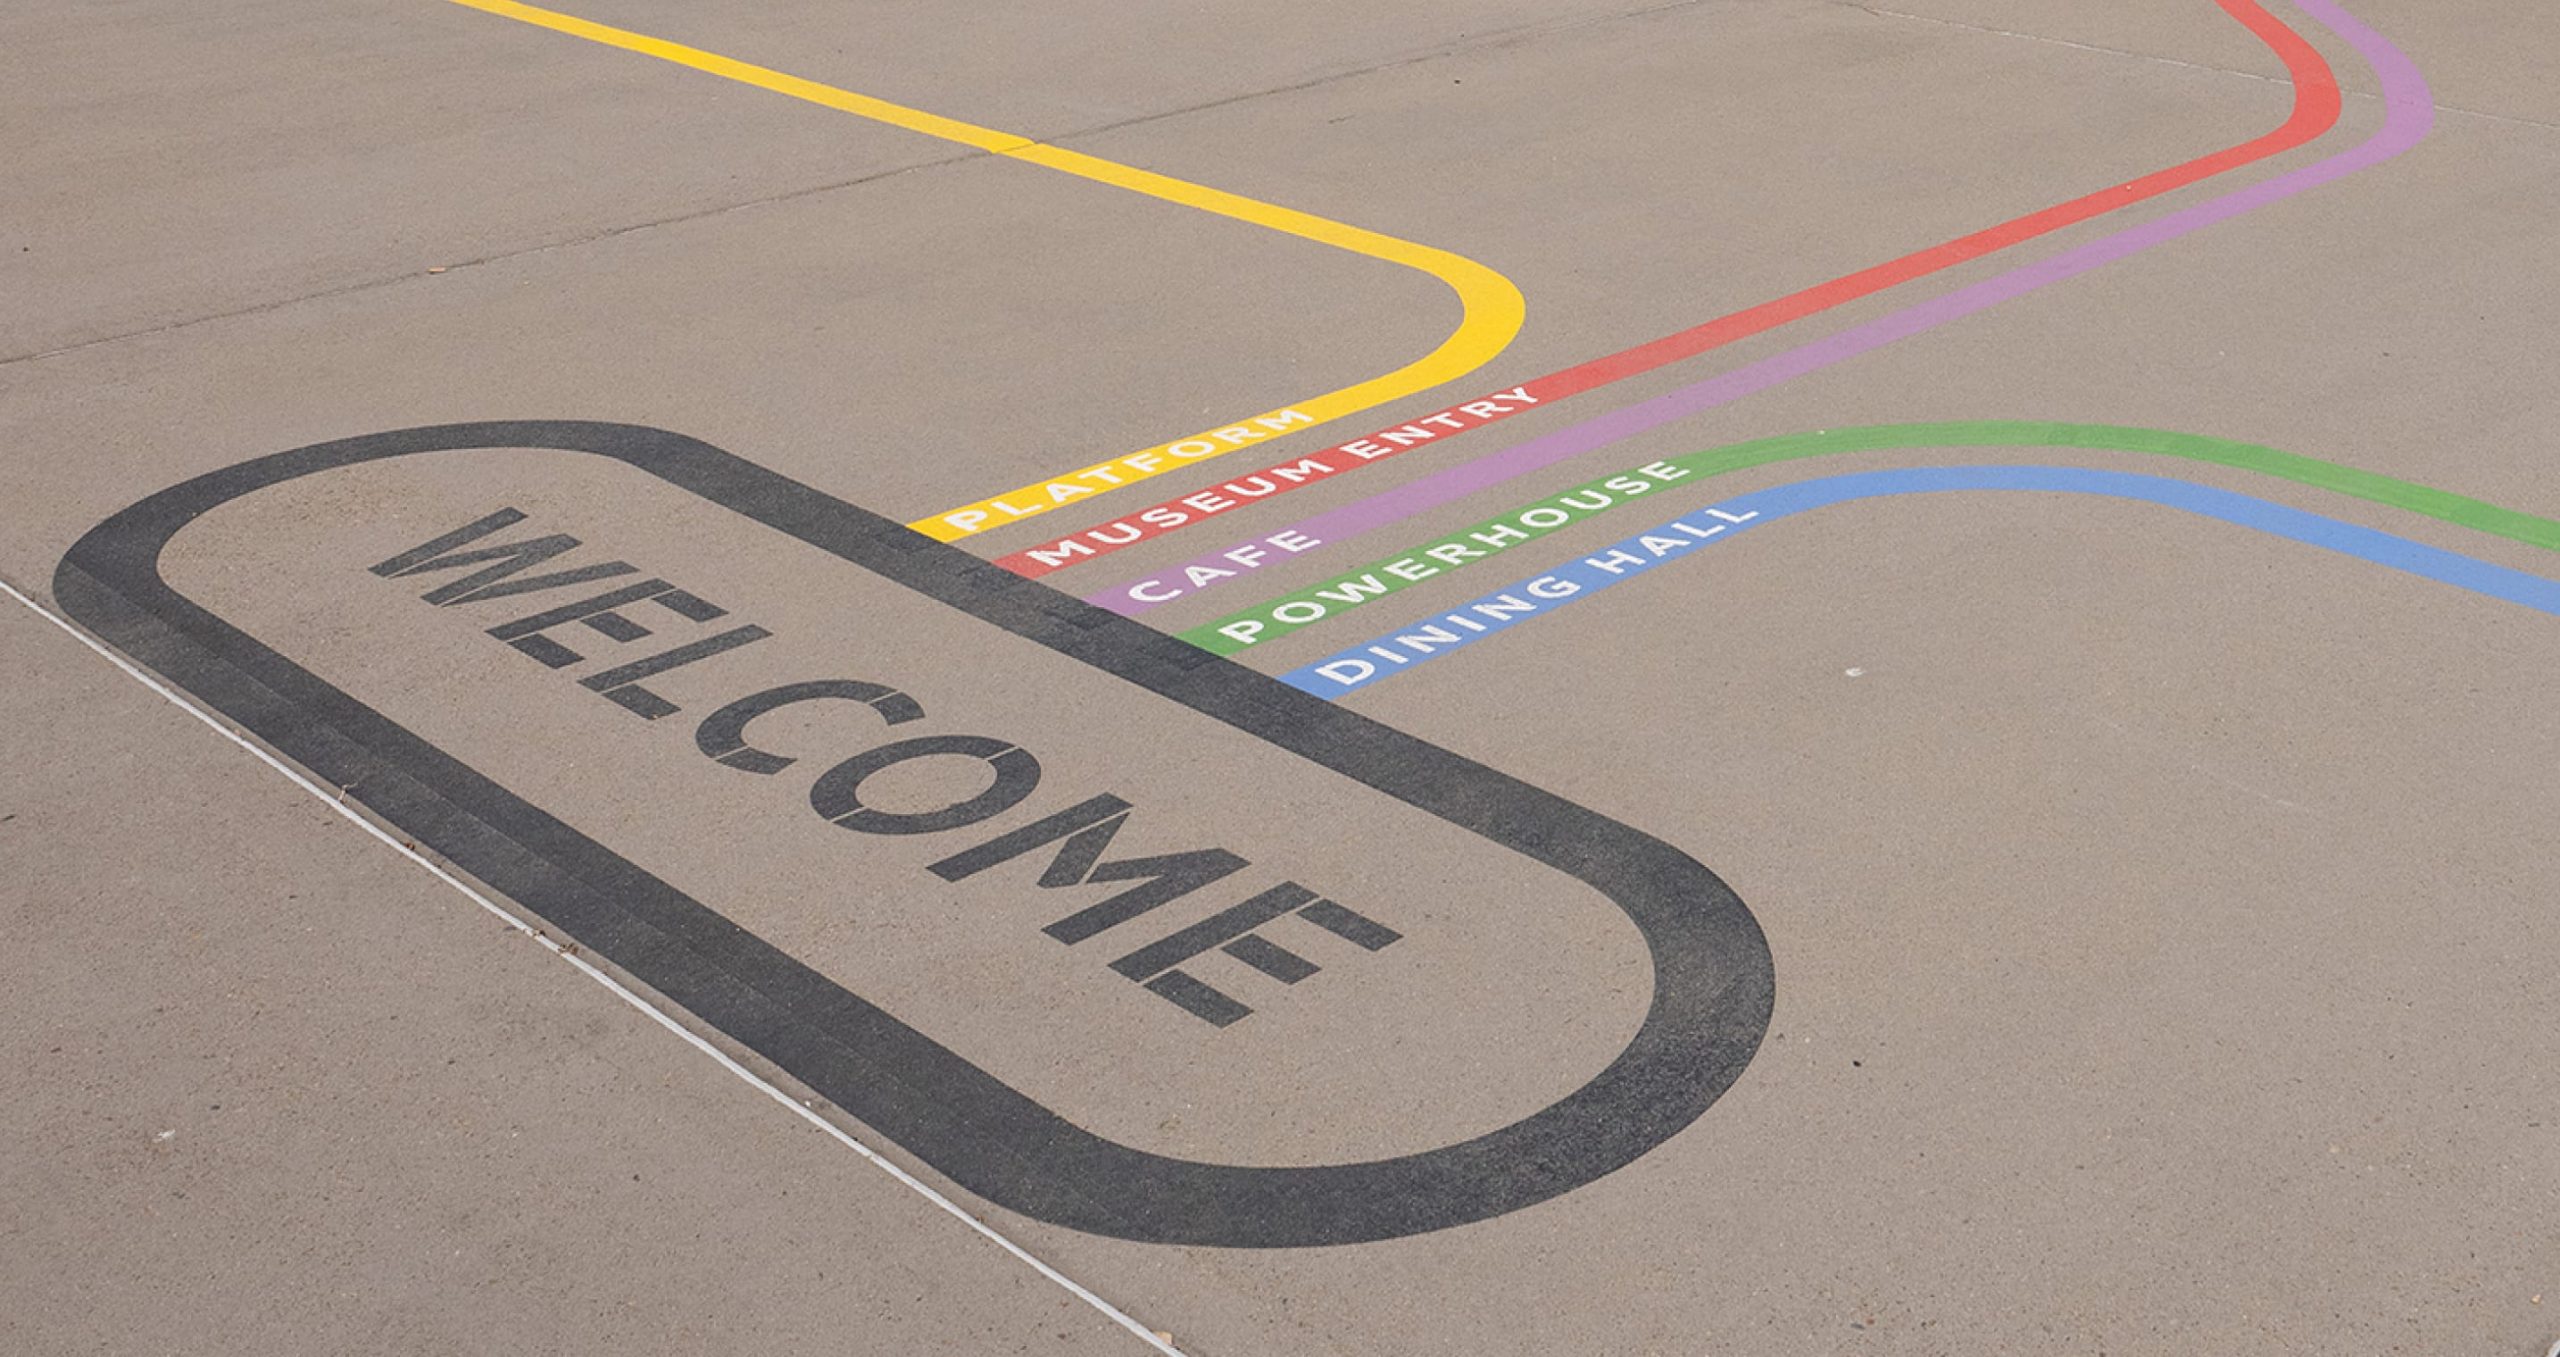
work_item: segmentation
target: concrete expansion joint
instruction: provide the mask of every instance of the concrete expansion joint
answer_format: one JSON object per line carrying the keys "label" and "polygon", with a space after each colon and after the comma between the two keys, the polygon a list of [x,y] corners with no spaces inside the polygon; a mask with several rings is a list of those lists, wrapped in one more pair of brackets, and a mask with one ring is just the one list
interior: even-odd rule
{"label": "concrete expansion joint", "polygon": [[[1177,107],[1094,124],[1039,138],[1022,138],[1013,151],[1046,146],[1064,148],[1069,142],[1449,58],[1510,47],[1553,34],[1700,7],[1718,0],[1674,0],[1603,15],[1531,26],[1457,40],[1398,58]],[[438,274],[583,246],[665,226],[710,218],[731,212],[854,188],[905,174],[1000,156],[1004,153],[973,148],[845,179],[760,195],[437,265]],[[421,269],[327,286],[287,296],[17,354],[0,355],[0,367],[65,355],[94,347],[169,333],[201,324],[266,313],[307,302],[344,296],[415,279],[428,270]]]}
{"label": "concrete expansion joint", "polygon": [[347,296],[422,278],[593,244],[665,226],[706,219],[738,211],[830,193],[942,165],[984,158],[990,153],[967,151],[822,184],[800,187],[595,230],[583,234],[352,282],[335,284],[283,297],[29,352],[0,356],[0,367],[50,358],[129,340],[151,337],[214,322],[264,314],[307,302]]}
{"label": "concrete expansion joint", "polygon": [[1477,35],[1462,34],[1451,41],[1370,64],[1341,69],[1179,107],[1136,115],[1065,132],[1025,145],[1055,145],[1206,111],[1212,111],[1271,97],[1316,89],[1340,82],[1454,58],[1513,48],[1541,38],[1578,30],[1643,19],[1729,0],[1673,0],[1600,15],[1560,20]]}
{"label": "concrete expansion joint", "polygon": [[[1889,8],[1862,0],[1830,0],[1839,7],[1855,9],[1875,17],[1906,20],[2073,49],[2093,53],[2235,77],[2272,84],[2290,86],[2292,82],[2284,77],[2026,32],[1969,23],[1962,21]],[[2434,107],[2440,113],[2560,132],[2558,123],[2437,103]],[[2367,91],[2343,90],[2344,98],[2379,103],[2383,96]]]}
{"label": "concrete expansion joint", "polygon": [[1970,32],[2016,39],[2098,54],[2281,85],[2291,85],[2291,81],[2283,77],[2102,45],[1887,8],[1860,0],[1833,0],[1842,7],[1857,9],[1874,17],[1897,19],[1959,29]]}

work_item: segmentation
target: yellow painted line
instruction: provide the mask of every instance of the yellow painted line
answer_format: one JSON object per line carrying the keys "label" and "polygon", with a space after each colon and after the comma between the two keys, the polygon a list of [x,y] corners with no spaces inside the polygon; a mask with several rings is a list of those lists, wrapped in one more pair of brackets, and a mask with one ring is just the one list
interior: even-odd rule
{"label": "yellow painted line", "polygon": [[1275,437],[1366,410],[1472,373],[1507,347],[1524,321],[1525,303],[1516,286],[1498,272],[1461,256],[1294,210],[811,81],[706,51],[510,0],[451,0],[456,4],[653,57],[869,119],[1412,268],[1437,278],[1456,292],[1463,311],[1458,326],[1431,353],[1394,371],[1259,415],[1090,465],[915,521],[907,526],[943,542],[955,540]]}

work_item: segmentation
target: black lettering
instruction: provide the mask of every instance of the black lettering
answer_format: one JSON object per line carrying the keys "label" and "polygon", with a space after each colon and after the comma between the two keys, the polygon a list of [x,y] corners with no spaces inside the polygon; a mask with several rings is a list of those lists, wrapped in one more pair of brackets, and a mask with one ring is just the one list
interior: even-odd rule
{"label": "black lettering", "polygon": [[745,727],[759,715],[797,703],[827,699],[848,700],[872,706],[887,724],[895,726],[923,717],[923,708],[910,696],[881,684],[842,679],[811,681],[781,686],[741,698],[710,714],[697,729],[696,744],[700,752],[724,765],[759,774],[774,774],[796,762],[796,757],[773,754],[748,745]]}
{"label": "black lettering", "polygon": [[1253,929],[1317,899],[1315,893],[1293,882],[1283,882],[1248,900],[1183,929],[1155,943],[1140,948],[1111,963],[1111,969],[1130,979],[1144,981],[1217,946],[1247,935]]}
{"label": "black lettering", "polygon": [[[946,735],[915,738],[881,746],[845,760],[821,775],[810,791],[810,805],[820,816],[844,828],[872,834],[902,835],[938,832],[982,821],[1012,807],[1031,794],[1040,779],[1040,765],[1030,753],[1005,741],[980,736]],[[970,798],[930,812],[893,813],[860,804],[858,786],[871,775],[912,759],[948,755],[983,759],[996,774],[990,787]]]}
{"label": "black lettering", "polygon": [[1275,979],[1287,984],[1296,984],[1321,969],[1315,964],[1256,934],[1248,934],[1225,945],[1221,951]]}
{"label": "black lettering", "polygon": [[1044,932],[1064,943],[1074,944],[1244,868],[1248,861],[1230,851],[1212,848],[1104,863],[1100,858],[1128,817],[1129,803],[1106,793],[931,865],[929,870],[949,881],[961,880],[1061,839],[1065,840],[1038,881],[1042,887],[1053,888],[1087,883],[1136,880],[1139,884],[1047,926]]}
{"label": "black lettering", "polygon": [[647,600],[698,622],[724,616],[726,611],[683,592],[662,579],[651,579],[491,627],[487,634],[553,668],[564,668],[586,657],[547,634],[551,629],[575,622],[616,641],[626,643],[649,637],[653,631],[617,610],[625,605]]}
{"label": "black lettering", "polygon": [[637,572],[635,567],[619,561],[583,567],[507,582],[510,576],[580,546],[579,538],[558,534],[469,551],[456,550],[526,518],[522,512],[509,507],[369,567],[372,573],[389,579],[489,562],[487,567],[422,594],[423,599],[440,607],[525,593]]}
{"label": "black lettering", "polygon": [[772,634],[760,626],[746,625],[581,679],[581,685],[652,721],[679,711],[680,707],[641,685],[637,681],[768,637]]}
{"label": "black lettering", "polygon": [[1377,951],[1399,940],[1402,934],[1331,900],[1318,900],[1298,910],[1299,916],[1369,951]]}
{"label": "black lettering", "polygon": [[1175,967],[1221,944],[1224,950],[1267,974],[1293,984],[1318,970],[1315,965],[1249,931],[1316,900],[1315,893],[1293,882],[1283,882],[1253,897],[1128,954],[1110,964],[1113,970],[1221,1028],[1251,1014],[1250,1007]]}
{"label": "black lettering", "polygon": [[1183,971],[1175,968],[1148,981],[1144,987],[1218,1027],[1228,1026],[1251,1013],[1248,1007]]}

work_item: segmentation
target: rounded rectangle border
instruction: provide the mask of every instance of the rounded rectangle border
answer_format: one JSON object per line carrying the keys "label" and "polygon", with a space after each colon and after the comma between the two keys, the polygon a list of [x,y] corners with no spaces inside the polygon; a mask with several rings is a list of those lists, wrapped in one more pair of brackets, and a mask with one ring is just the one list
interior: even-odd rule
{"label": "rounded rectangle border", "polygon": [[[53,578],[57,602],[92,632],[363,803],[369,809],[981,1197],[1034,1219],[1124,1240],[1233,1247],[1308,1247],[1396,1238],[1491,1218],[1561,1195],[1638,1159],[1696,1120],[1742,1073],[1766,1032],[1774,999],[1773,959],[1756,919],[1719,877],[1669,844],[1494,770],[1009,571],[700,441],[654,428],[576,420],[425,426],[315,444],[210,472],[145,498],[91,529],[66,553]],[[1464,1141],[1392,1158],[1297,1168],[1217,1164],[1147,1153],[1087,1132],[920,1032],[464,764],[175,591],[161,575],[161,552],[184,526],[216,506],[283,482],[369,461],[489,448],[582,453],[616,460],[901,586],[1216,720],[1592,886],[1642,933],[1655,975],[1644,1021],[1616,1058],[1575,1091],[1522,1120]]]}

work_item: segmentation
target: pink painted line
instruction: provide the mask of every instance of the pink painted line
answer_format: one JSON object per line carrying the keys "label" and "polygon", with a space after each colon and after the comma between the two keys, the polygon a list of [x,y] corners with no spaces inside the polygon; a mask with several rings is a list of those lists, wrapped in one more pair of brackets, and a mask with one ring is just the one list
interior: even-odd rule
{"label": "pink painted line", "polygon": [[1245,575],[1265,562],[1297,556],[1394,524],[1430,509],[1870,352],[2379,165],[2417,145],[2434,126],[2433,94],[2412,60],[2332,0],[2296,0],[2297,7],[2344,39],[2374,69],[2383,89],[2387,116],[2378,132],[2355,148],[2254,185],[2233,191],[1754,363],[1455,466],[1157,573],[1087,596],[1087,602],[1130,616]]}

